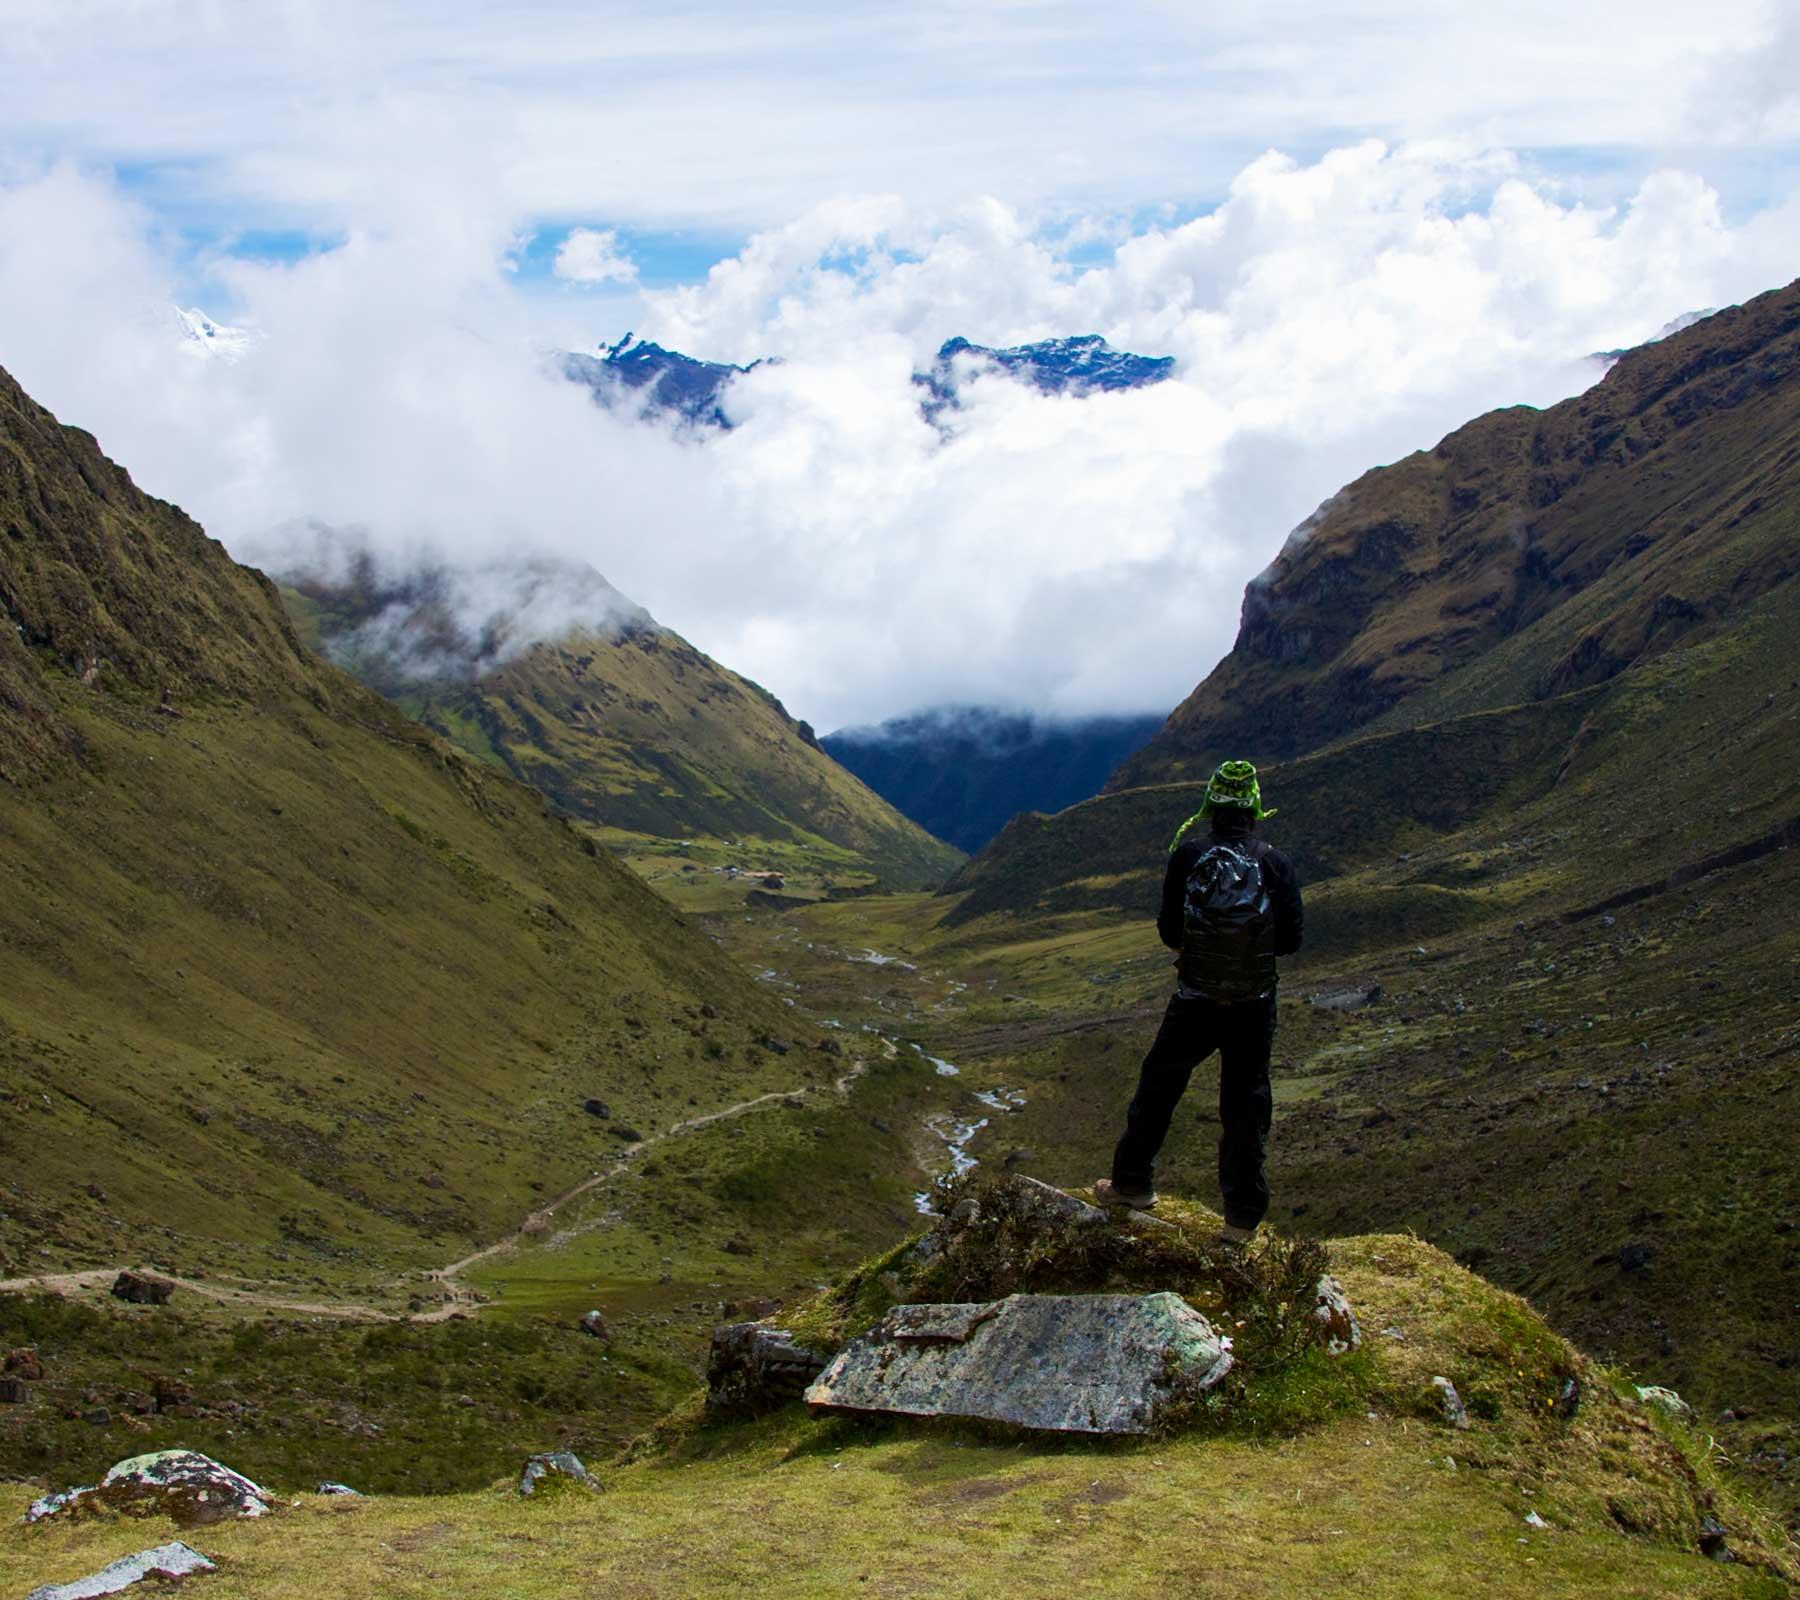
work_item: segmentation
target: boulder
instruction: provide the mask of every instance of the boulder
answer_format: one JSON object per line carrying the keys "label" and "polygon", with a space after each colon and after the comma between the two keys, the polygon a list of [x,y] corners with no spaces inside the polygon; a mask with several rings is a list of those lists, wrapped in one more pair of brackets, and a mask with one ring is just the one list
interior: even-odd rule
{"label": "boulder", "polygon": [[126,1270],[120,1273],[109,1290],[113,1296],[134,1304],[164,1305],[168,1303],[176,1286],[167,1280]]}
{"label": "boulder", "polygon": [[1335,1277],[1327,1275],[1320,1278],[1315,1288],[1315,1305],[1312,1315],[1319,1341],[1329,1355],[1342,1355],[1360,1347],[1362,1340],[1359,1326],[1347,1297]]}
{"label": "boulder", "polygon": [[600,1486],[591,1476],[579,1458],[571,1452],[557,1451],[534,1455],[528,1459],[522,1471],[517,1492],[522,1497],[531,1497],[552,1487],[569,1488],[573,1487],[597,1493]]}
{"label": "boulder", "polygon": [[870,1331],[844,1348],[805,1394],[815,1411],[977,1418],[1041,1431],[1098,1434],[1143,1434],[1152,1430],[1176,1402],[1218,1384],[1233,1364],[1228,1342],[1179,1296],[1167,1291],[1141,1295],[1013,1295],[996,1302],[897,1306]]}
{"label": "boulder", "polygon": [[98,1485],[77,1488],[41,1498],[28,1508],[25,1521],[34,1523],[55,1517],[113,1513],[140,1516],[168,1516],[181,1528],[265,1515],[273,1508],[273,1497],[254,1482],[198,1452],[177,1449],[150,1453],[119,1462],[109,1470]]}
{"label": "boulder", "polygon": [[760,1322],[742,1322],[718,1327],[713,1332],[707,1378],[707,1408],[717,1415],[757,1415],[801,1397],[826,1365],[827,1356],[801,1345],[788,1331]]}
{"label": "boulder", "polygon": [[602,1312],[597,1309],[591,1309],[580,1318],[579,1325],[581,1331],[604,1342],[611,1339],[611,1330]]}
{"label": "boulder", "polygon": [[183,1543],[177,1541],[121,1558],[88,1577],[66,1583],[45,1585],[30,1591],[25,1600],[86,1600],[116,1594],[147,1578],[178,1581],[191,1575],[216,1570],[213,1562]]}

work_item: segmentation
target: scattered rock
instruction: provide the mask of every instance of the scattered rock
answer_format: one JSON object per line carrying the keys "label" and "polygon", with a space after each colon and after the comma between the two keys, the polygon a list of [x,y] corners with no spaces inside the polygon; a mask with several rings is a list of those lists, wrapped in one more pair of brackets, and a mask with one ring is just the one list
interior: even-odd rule
{"label": "scattered rock", "polygon": [[273,1497],[252,1481],[198,1452],[174,1449],[129,1458],[112,1467],[97,1486],[77,1488],[41,1498],[26,1511],[26,1521],[34,1523],[57,1516],[109,1512],[140,1516],[168,1516],[180,1527],[201,1526],[227,1520],[262,1516],[272,1509]]}
{"label": "scattered rock", "polygon": [[1555,1407],[1555,1413],[1561,1421],[1572,1421],[1579,1411],[1581,1400],[1581,1386],[1578,1379],[1572,1377],[1565,1380],[1561,1388]]}
{"label": "scattered rock", "polygon": [[113,1419],[110,1410],[105,1407],[96,1407],[84,1413],[81,1419],[90,1425],[100,1427],[110,1426]]}
{"label": "scattered rock", "polygon": [[1470,1422],[1466,1408],[1453,1383],[1446,1377],[1440,1375],[1432,1377],[1431,1382],[1438,1395],[1438,1399],[1444,1418],[1449,1425],[1460,1430],[1469,1430]]}
{"label": "scattered rock", "polygon": [[324,1481],[319,1484],[315,1492],[320,1496],[361,1498],[360,1493],[347,1485],[330,1481]]}
{"label": "scattered rock", "polygon": [[1735,1559],[1726,1542],[1728,1536],[1725,1527],[1709,1514],[1702,1521],[1698,1540],[1701,1552],[1710,1559],[1729,1563]]}
{"label": "scattered rock", "polygon": [[1003,1165],[1006,1170],[1011,1171],[1021,1166],[1034,1162],[1038,1157],[1034,1149],[1021,1147],[1007,1152],[1003,1159]]}
{"label": "scattered rock", "polygon": [[442,1174],[437,1172],[432,1172],[423,1176],[420,1181],[424,1187],[433,1190],[440,1190],[446,1187],[446,1181]]}
{"label": "scattered rock", "polygon": [[1384,991],[1380,983],[1314,994],[1311,998],[1312,1007],[1330,1011],[1349,1011],[1359,1009],[1378,1002],[1383,996]]}
{"label": "scattered rock", "polygon": [[1383,1337],[1402,1343],[1406,1338],[1405,1332],[1401,1327],[1391,1325],[1382,1329],[1381,1333]]}
{"label": "scattered rock", "polygon": [[814,1410],[978,1418],[1041,1431],[1136,1435],[1152,1431],[1173,1402],[1216,1384],[1233,1365],[1228,1342],[1176,1294],[1163,1292],[1143,1295],[1013,1295],[996,1302],[896,1306],[870,1331],[844,1348],[805,1395]]}
{"label": "scattered rock", "polygon": [[798,1343],[789,1331],[760,1322],[748,1321],[718,1327],[713,1331],[707,1378],[707,1408],[719,1415],[757,1415],[799,1398],[827,1364],[827,1357]]}
{"label": "scattered rock", "polygon": [[726,1241],[722,1247],[725,1254],[741,1257],[747,1257],[754,1254],[752,1246],[746,1241],[739,1237],[734,1237]]}
{"label": "scattered rock", "polygon": [[604,1342],[610,1342],[613,1332],[600,1309],[591,1309],[580,1318],[579,1325],[581,1331]]}
{"label": "scattered rock", "polygon": [[26,1600],[86,1600],[116,1594],[146,1578],[178,1581],[188,1576],[215,1570],[214,1563],[182,1542],[177,1541],[118,1559],[96,1573],[73,1582],[40,1586],[26,1595]]}
{"label": "scattered rock", "polygon": [[588,1114],[602,1120],[610,1119],[611,1114],[610,1107],[604,1102],[596,1098],[589,1098],[583,1102],[583,1110]]}
{"label": "scattered rock", "polygon": [[522,1497],[531,1497],[553,1485],[566,1488],[575,1487],[597,1493],[600,1486],[591,1476],[579,1458],[571,1452],[557,1451],[537,1454],[529,1458],[522,1471],[517,1492]]}
{"label": "scattered rock", "polygon": [[781,1307],[781,1302],[767,1297],[751,1297],[725,1302],[721,1308],[722,1317],[737,1320],[759,1320],[775,1314]]}
{"label": "scattered rock", "polygon": [[14,1376],[0,1376],[0,1404],[23,1404],[29,1399],[29,1389],[27,1383],[21,1378]]}
{"label": "scattered rock", "polygon": [[1639,1401],[1683,1422],[1690,1423],[1695,1419],[1691,1406],[1675,1391],[1661,1385],[1637,1386],[1635,1393]]}
{"label": "scattered rock", "polygon": [[638,1130],[627,1125],[615,1124],[607,1129],[611,1136],[628,1143],[637,1143],[642,1142],[643,1136]]}
{"label": "scattered rock", "polygon": [[113,1296],[132,1304],[164,1305],[168,1303],[176,1285],[166,1280],[127,1270],[120,1273],[112,1284],[110,1292]]}
{"label": "scattered rock", "polygon": [[1335,1277],[1327,1275],[1320,1278],[1315,1288],[1315,1306],[1312,1314],[1316,1327],[1318,1339],[1329,1355],[1340,1355],[1359,1348],[1362,1342],[1359,1326],[1345,1292]]}
{"label": "scattered rock", "polygon": [[44,1368],[41,1358],[35,1348],[21,1347],[9,1351],[0,1363],[0,1373],[27,1381],[40,1381],[44,1375]]}
{"label": "scattered rock", "polygon": [[1546,1521],[1533,1509],[1528,1511],[1523,1518],[1526,1525],[1541,1530],[1547,1530],[1552,1526]]}
{"label": "scattered rock", "polygon": [[1642,1271],[1650,1265],[1657,1253],[1654,1246],[1644,1242],[1631,1242],[1620,1247],[1617,1257],[1620,1270],[1627,1273]]}

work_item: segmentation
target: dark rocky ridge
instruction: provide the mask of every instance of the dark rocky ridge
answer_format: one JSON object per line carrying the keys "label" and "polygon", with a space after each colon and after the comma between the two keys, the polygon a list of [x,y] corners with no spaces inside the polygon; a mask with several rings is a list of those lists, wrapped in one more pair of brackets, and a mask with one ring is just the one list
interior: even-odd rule
{"label": "dark rocky ridge", "polygon": [[967,851],[979,850],[1014,816],[1024,812],[1057,812],[1097,794],[1114,768],[1162,725],[1161,715],[1097,717],[1055,721],[979,707],[943,707],[889,720],[877,726],[845,728],[822,739],[823,746],[833,757],[924,829]]}

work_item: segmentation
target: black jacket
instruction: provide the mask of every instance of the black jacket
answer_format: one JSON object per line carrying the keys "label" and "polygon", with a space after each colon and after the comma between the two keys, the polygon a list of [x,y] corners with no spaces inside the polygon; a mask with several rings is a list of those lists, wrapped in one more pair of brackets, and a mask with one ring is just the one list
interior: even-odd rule
{"label": "black jacket", "polygon": [[1159,937],[1164,945],[1177,952],[1183,950],[1186,932],[1184,910],[1188,880],[1198,859],[1215,839],[1247,846],[1260,862],[1274,915],[1274,955],[1285,956],[1300,950],[1303,940],[1303,903],[1299,882],[1291,861],[1283,852],[1255,836],[1253,829],[1231,822],[1221,826],[1216,821],[1209,835],[1187,838],[1171,853],[1166,868],[1157,923]]}

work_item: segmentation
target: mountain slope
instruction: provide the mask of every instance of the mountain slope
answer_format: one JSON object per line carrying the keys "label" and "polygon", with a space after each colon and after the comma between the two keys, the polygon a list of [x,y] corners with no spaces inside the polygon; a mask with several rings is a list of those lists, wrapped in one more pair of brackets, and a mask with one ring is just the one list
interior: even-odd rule
{"label": "mountain slope", "polygon": [[337,1282],[390,1298],[395,1267],[431,1263],[515,1224],[538,1192],[584,1174],[617,1143],[582,1101],[604,1097],[615,1125],[666,1123],[680,1106],[725,1104],[797,1076],[755,1042],[793,1022],[630,874],[550,815],[538,793],[461,756],[301,646],[268,580],[235,564],[178,509],[147,497],[78,430],[62,427],[0,373],[0,863],[0,1274],[149,1260],[175,1271]]}
{"label": "mountain slope", "polygon": [[1161,716],[1098,717],[1055,722],[978,707],[946,707],[892,719],[877,726],[844,728],[820,741],[826,751],[881,796],[929,832],[965,850],[980,850],[1012,816],[1026,811],[1055,812],[1096,794],[1117,764],[1161,727]]}
{"label": "mountain slope", "polygon": [[1213,761],[1240,752],[1292,757],[1378,720],[1391,727],[1557,694],[1610,679],[1632,663],[1716,627],[1800,568],[1793,507],[1800,494],[1800,285],[1789,285],[1625,355],[1592,390],[1541,413],[1522,407],[1491,413],[1454,432],[1433,450],[1366,474],[1322,507],[1246,591],[1237,644],[1149,744],[1115,774],[1112,789],[1200,776]]}
{"label": "mountain slope", "polygon": [[[337,578],[293,575],[286,590],[305,629],[329,654],[454,744],[540,788],[573,817],[604,831],[609,842],[753,839],[814,854],[824,863],[874,872],[896,887],[934,887],[956,866],[960,854],[910,822],[821,750],[807,725],[792,718],[773,695],[718,664],[651,618],[586,567],[538,562],[478,577],[484,593],[505,585],[503,604],[473,638],[439,572],[389,577],[365,559]],[[547,641],[514,651],[505,634],[534,610]]]}
{"label": "mountain slope", "polygon": [[[1103,795],[1051,818],[1018,818],[949,884],[943,923],[970,959],[995,946],[1108,962],[1093,978],[1148,1003],[1165,991],[1164,956],[1147,932],[1169,833],[1197,806],[1214,757],[1243,752],[1263,762],[1270,836],[1295,856],[1308,887],[1308,947],[1287,969],[1278,1045],[1277,1188],[1309,1228],[1410,1227],[1536,1301],[1571,1337],[1673,1381],[1714,1419],[1726,1445],[1795,1508],[1797,1371],[1790,1340],[1800,1159],[1773,1127],[1800,1061],[1800,706],[1791,641],[1800,634],[1800,295],[1790,288],[1690,328],[1624,360],[1592,395],[1543,415],[1505,412],[1463,428],[1438,451],[1367,476],[1251,591],[1240,645]],[[1178,1168],[1205,1173],[1212,1130],[1180,1126],[1167,1153]],[[1086,1118],[1033,1103],[1076,1147],[1106,1095],[1095,1080]],[[1036,1125],[1017,1132],[1041,1153],[1057,1143]]]}

